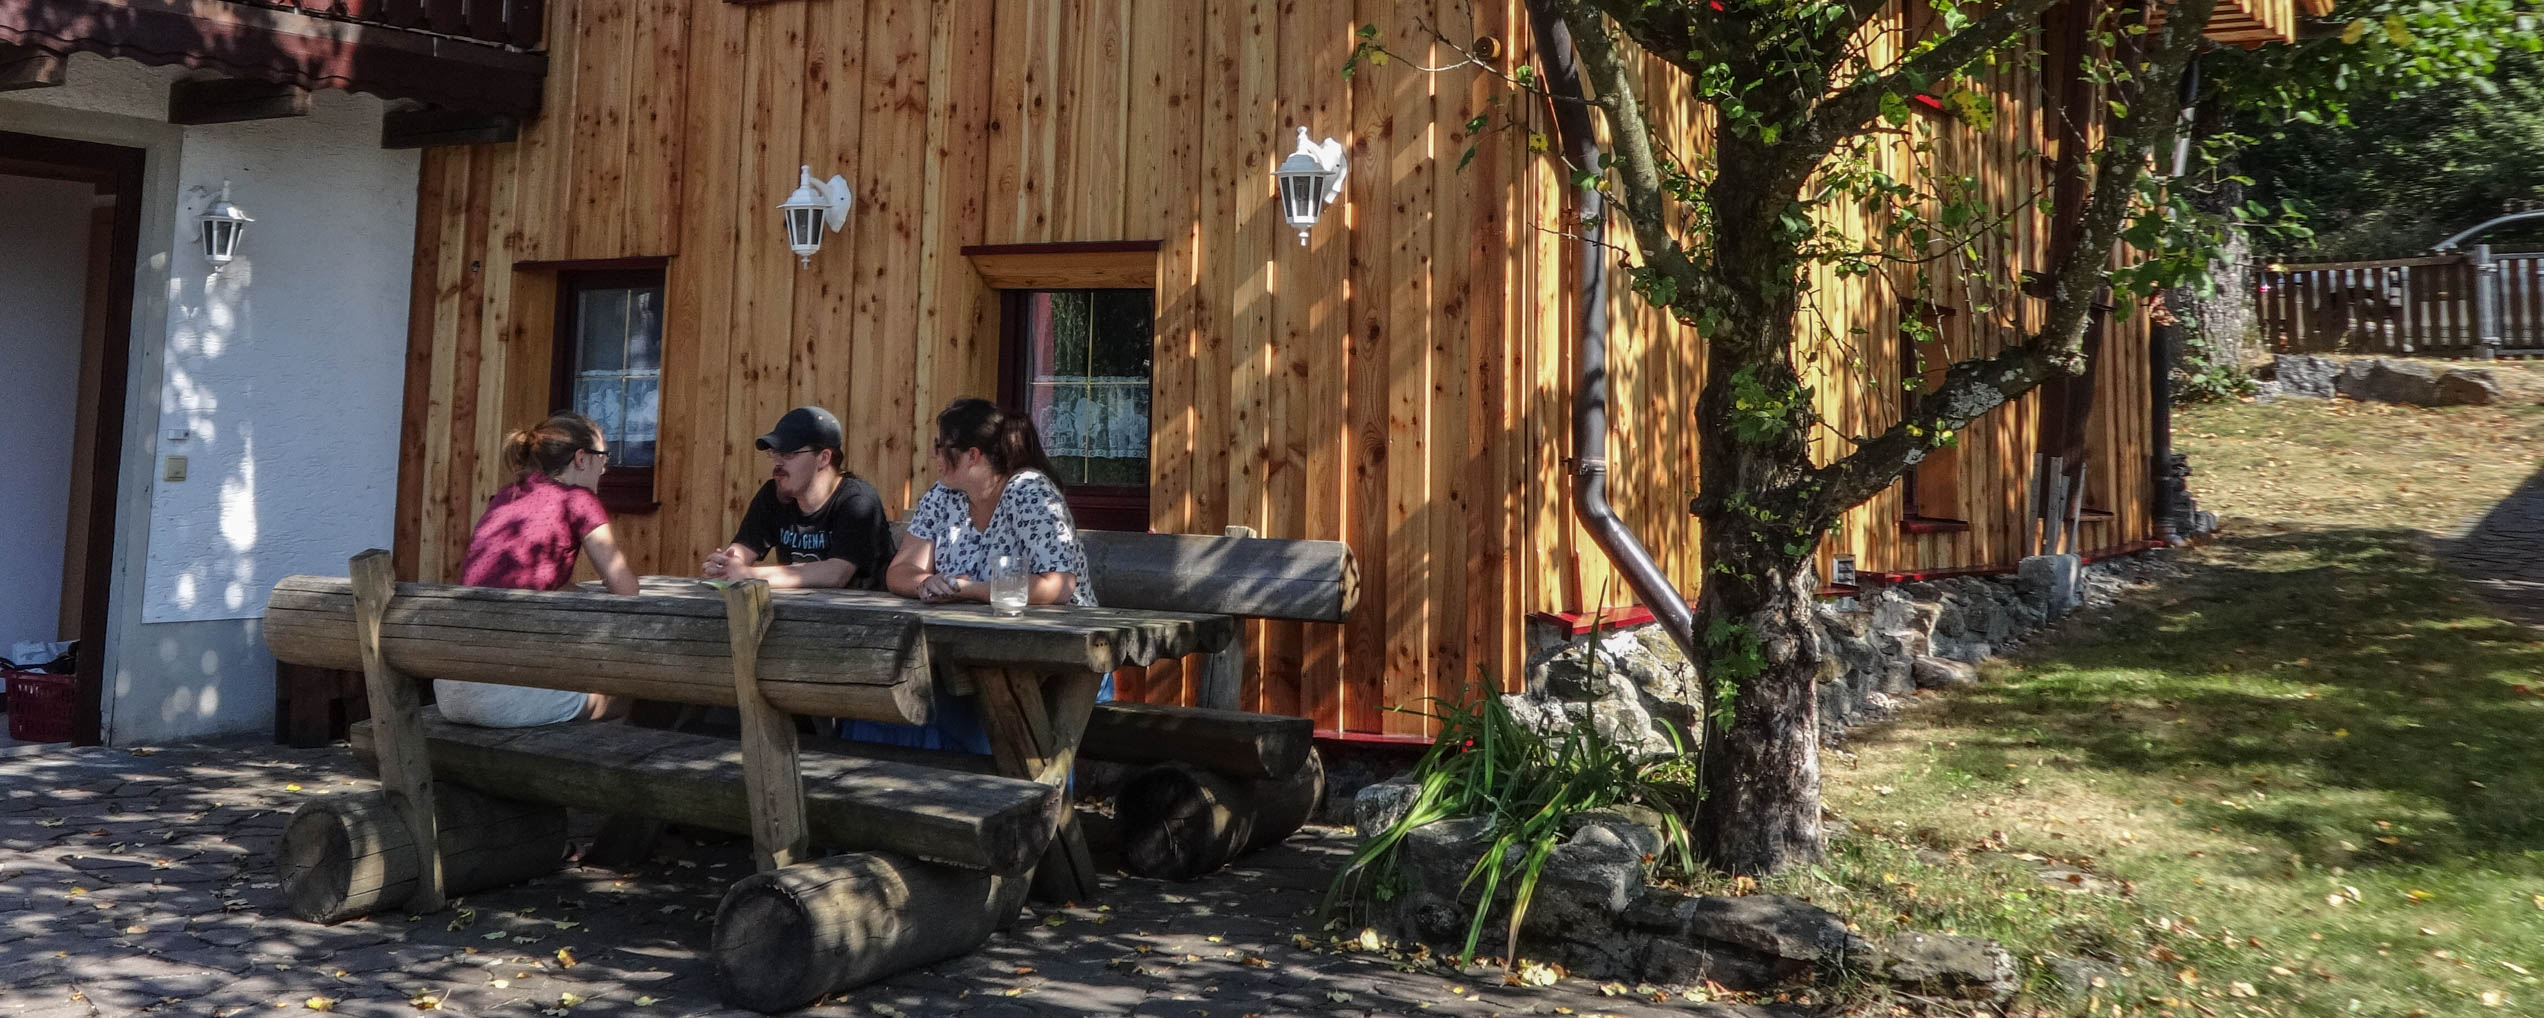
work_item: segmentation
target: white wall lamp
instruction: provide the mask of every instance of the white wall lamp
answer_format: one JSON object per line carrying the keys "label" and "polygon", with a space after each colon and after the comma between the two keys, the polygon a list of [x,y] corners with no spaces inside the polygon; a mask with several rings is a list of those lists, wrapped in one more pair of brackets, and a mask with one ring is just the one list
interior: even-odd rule
{"label": "white wall lamp", "polygon": [[1306,246],[1309,231],[1319,220],[1323,211],[1340,197],[1348,169],[1342,142],[1329,138],[1320,145],[1311,141],[1306,127],[1297,128],[1298,147],[1274,172],[1286,222],[1298,231],[1300,244]]}
{"label": "white wall lamp", "polygon": [[818,252],[823,242],[822,232],[837,232],[843,228],[853,203],[852,191],[843,176],[833,175],[826,181],[819,181],[812,177],[808,164],[801,168],[801,181],[798,188],[778,207],[782,212],[790,250],[799,256],[799,267],[809,267],[810,256]]}
{"label": "white wall lamp", "polygon": [[213,266],[222,266],[232,261],[246,224],[254,221],[230,201],[230,181],[224,180],[219,197],[199,217],[205,256]]}

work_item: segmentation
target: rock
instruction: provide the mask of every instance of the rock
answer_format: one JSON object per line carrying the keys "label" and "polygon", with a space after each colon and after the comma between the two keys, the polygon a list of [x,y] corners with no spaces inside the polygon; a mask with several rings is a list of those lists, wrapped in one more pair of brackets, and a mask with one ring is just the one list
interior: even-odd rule
{"label": "rock", "polygon": [[2023,597],[2040,605],[2048,619],[2061,617],[2079,605],[2082,599],[2082,560],[2076,555],[2037,555],[2023,558],[2017,566],[2017,585]]}
{"label": "rock", "polygon": [[1663,844],[1660,833],[1620,814],[1601,813],[1578,817],[1579,827],[1550,854],[1540,876],[1525,925],[1529,931],[1552,936],[1597,935],[1606,931],[1643,891],[1648,867],[1645,860],[1656,856]]}
{"label": "rock", "polygon": [[1593,646],[1570,649],[1555,656],[1545,664],[1532,688],[1542,689],[1549,696],[1568,701],[1596,700],[1607,696],[1613,691],[1619,664],[1611,655],[1600,652],[1605,649]]}
{"label": "rock", "polygon": [[1420,787],[1407,776],[1400,776],[1364,787],[1353,800],[1353,824],[1360,838],[1366,839],[1394,825],[1411,807]]}
{"label": "rock", "polygon": [[1707,977],[1734,989],[1757,989],[1796,978],[1816,967],[1836,965],[1869,954],[1869,945],[1848,931],[1838,916],[1801,900],[1777,895],[1693,897],[1656,890],[1626,913],[1625,924],[1653,939],[1653,947],[1644,953],[1644,978],[1660,982],[1686,982]]}
{"label": "rock", "polygon": [[2336,379],[2344,370],[2341,362],[2328,358],[2304,355],[2280,354],[2274,358],[2273,370],[2276,396],[2328,399],[2336,395]]}
{"label": "rock", "polygon": [[1924,993],[1974,1000],[2001,1001],[2011,996],[2017,986],[2017,971],[2013,958],[2002,946],[1984,939],[1909,931],[1887,937],[1877,946],[1882,957],[1881,970],[1888,980]]}
{"label": "rock", "polygon": [[1977,681],[1977,670],[1971,664],[1928,655],[1919,655],[1913,661],[1911,670],[1916,688],[1924,689],[1938,689],[1972,684]]}
{"label": "rock", "polygon": [[1593,731],[1599,736],[1638,759],[1645,759],[1672,752],[1666,737],[1659,735],[1649,714],[1642,706],[1630,687],[1621,691],[1627,695],[1610,695],[1589,704],[1589,716]]}
{"label": "rock", "polygon": [[1884,630],[1881,637],[1888,641],[1892,652],[1907,656],[1912,656],[1931,653],[1933,642],[1931,629],[1903,628]]}
{"label": "rock", "polygon": [[2335,380],[2335,386],[2341,394],[2357,400],[2429,406],[2438,405],[2438,381],[2436,371],[2427,365],[2410,361],[2385,358],[2368,358],[2350,362]]}
{"label": "rock", "polygon": [[[1554,942],[1599,940],[1643,892],[1649,863],[1663,845],[1655,823],[1622,810],[1583,814],[1573,819],[1573,829],[1546,859],[1524,928],[1532,936]],[[1397,865],[1403,880],[1397,905],[1400,933],[1444,949],[1460,946],[1480,900],[1482,884],[1468,878],[1489,847],[1492,822],[1484,818],[1462,818],[1426,824],[1407,833],[1398,848]],[[1519,882],[1522,854],[1514,852],[1507,860],[1487,929],[1507,921],[1507,909]]]}
{"label": "rock", "polygon": [[2501,387],[2488,369],[2454,369],[2439,378],[2436,391],[2437,405],[2445,406],[2460,405],[2490,406],[2498,404],[2502,397]]}
{"label": "rock", "polygon": [[1816,684],[1814,694],[1814,704],[1819,716],[1821,734],[1824,739],[1831,737],[1852,721],[1859,709],[1859,699],[1853,690],[1843,681],[1829,681]]}
{"label": "rock", "polygon": [[[1668,985],[1699,986],[1709,981],[1732,990],[1766,989],[1785,979],[1785,971],[1776,960],[1741,951],[1729,951],[1658,937],[1645,939],[1642,955],[1637,961],[1639,980]],[[1578,974],[1580,966],[1571,966]]]}
{"label": "rock", "polygon": [[2081,994],[2093,990],[2118,984],[2125,974],[2118,966],[2096,960],[2057,955],[2049,955],[2043,959],[2043,966],[2051,978],[2073,993]]}

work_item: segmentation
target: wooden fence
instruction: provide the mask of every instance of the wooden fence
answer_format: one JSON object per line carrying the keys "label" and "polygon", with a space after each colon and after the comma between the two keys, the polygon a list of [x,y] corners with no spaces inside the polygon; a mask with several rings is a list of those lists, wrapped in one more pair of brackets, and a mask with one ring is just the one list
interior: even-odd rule
{"label": "wooden fence", "polygon": [[2499,354],[2544,355],[2544,252],[2496,255],[2479,248],[2468,252],[2405,259],[2284,265],[2256,271],[2259,318],[2273,349],[2286,352],[2413,353],[2483,357]]}

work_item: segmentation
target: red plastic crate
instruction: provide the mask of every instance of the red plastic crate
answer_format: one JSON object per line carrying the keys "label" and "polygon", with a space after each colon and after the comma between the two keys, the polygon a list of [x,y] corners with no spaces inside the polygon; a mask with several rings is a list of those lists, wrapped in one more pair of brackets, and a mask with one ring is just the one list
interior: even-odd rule
{"label": "red plastic crate", "polygon": [[73,737],[77,683],[76,676],[13,671],[0,672],[6,679],[8,735],[16,741],[55,743],[72,741]]}

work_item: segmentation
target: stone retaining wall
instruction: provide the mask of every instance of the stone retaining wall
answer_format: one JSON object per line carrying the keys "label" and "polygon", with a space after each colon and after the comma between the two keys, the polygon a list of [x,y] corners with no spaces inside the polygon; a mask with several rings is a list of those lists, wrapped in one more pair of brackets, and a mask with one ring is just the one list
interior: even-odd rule
{"label": "stone retaining wall", "polygon": [[[2023,561],[2014,575],[1957,577],[1873,587],[1855,596],[1817,602],[1826,665],[1817,691],[1824,737],[1838,738],[1847,726],[1878,718],[1915,690],[1955,686],[1976,680],[1976,666],[2085,603],[2107,601],[2112,590],[2142,582],[2164,565],[2160,551],[2083,565],[2076,556],[2039,556]],[[1691,665],[1655,623],[1570,636],[1539,626],[1530,633],[1527,692],[1506,695],[1503,702],[1523,722],[1543,732],[1589,723],[1603,736],[1642,755],[1661,756],[1691,742],[1703,691]]]}

